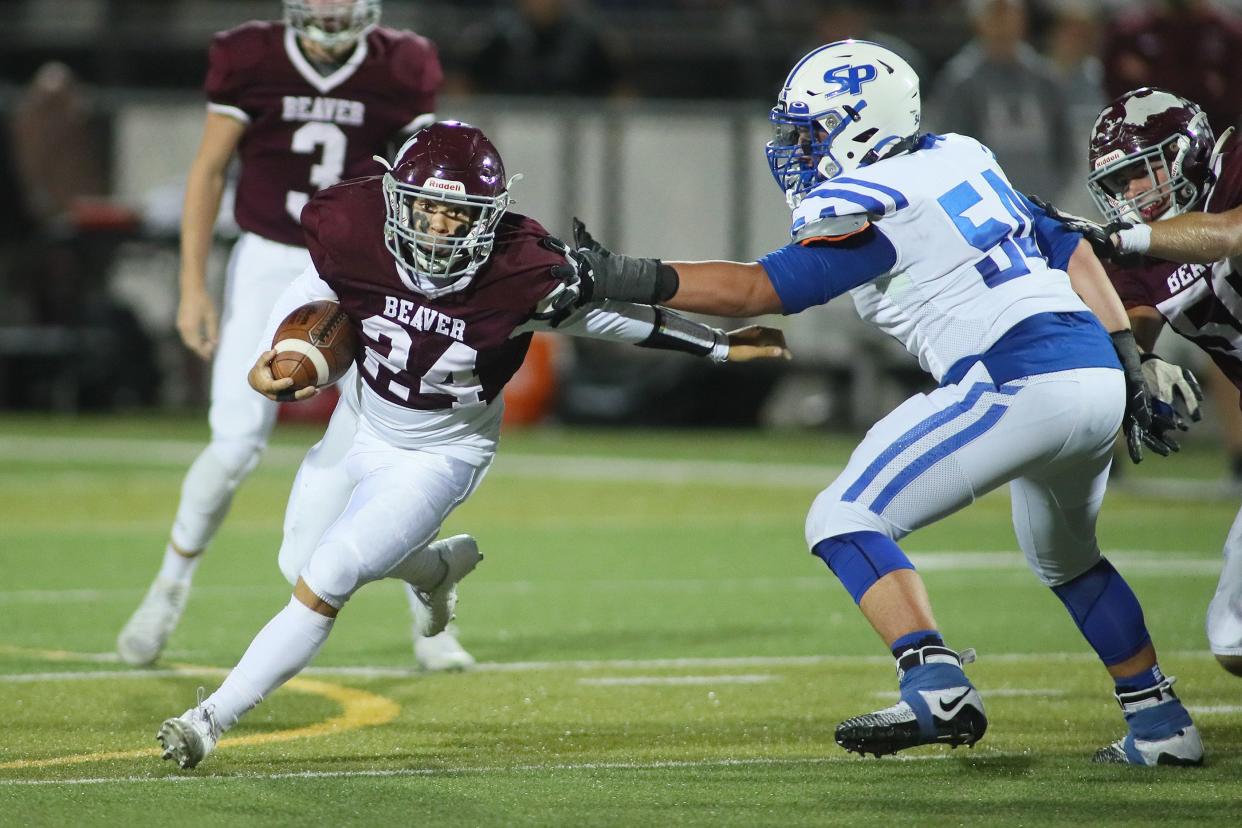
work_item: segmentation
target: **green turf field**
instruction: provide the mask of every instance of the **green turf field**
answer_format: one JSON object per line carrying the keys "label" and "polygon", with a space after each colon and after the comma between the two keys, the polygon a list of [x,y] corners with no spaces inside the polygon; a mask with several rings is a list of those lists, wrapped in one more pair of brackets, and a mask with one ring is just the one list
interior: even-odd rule
{"label": "green turf field", "polygon": [[262,824],[591,825],[951,825],[1239,824],[1242,819],[1242,682],[1218,669],[1205,651],[1202,620],[1218,571],[1218,551],[1241,498],[1214,484],[1221,463],[1208,445],[1129,471],[1109,497],[1101,524],[1101,542],[1143,600],[1165,666],[1195,714],[1210,754],[1206,768],[1149,770],[1091,766],[1090,753],[1123,731],[1110,683],[1057,600],[1025,569],[1009,528],[1008,499],[1002,492],[909,539],[951,645],[976,648],[980,659],[970,670],[989,707],[991,730],[974,750],[919,749],[899,758],[859,760],[836,747],[832,729],[844,717],[891,703],[896,688],[890,660],[831,573],[804,550],[802,527],[806,507],[849,453],[849,438],[812,434],[545,431],[507,435],[492,475],[446,528],[476,534],[487,558],[461,588],[460,638],[482,663],[468,674],[426,676],[413,673],[406,603],[395,583],[369,585],[351,602],[313,668],[254,711],[198,770],[184,773],[156,757],[153,736],[161,720],[192,705],[198,685],[212,687],[289,594],[275,563],[285,493],[313,429],[282,427],[267,461],[246,485],[198,577],[185,619],[156,669],[128,671],[111,656],[115,635],[155,573],[184,470],[206,433],[200,419],[8,419],[0,426],[0,825]]}

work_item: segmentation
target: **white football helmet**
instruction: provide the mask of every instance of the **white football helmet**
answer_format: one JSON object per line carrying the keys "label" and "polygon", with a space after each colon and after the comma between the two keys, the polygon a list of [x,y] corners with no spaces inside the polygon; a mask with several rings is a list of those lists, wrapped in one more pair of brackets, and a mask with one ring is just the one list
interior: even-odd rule
{"label": "white football helmet", "polygon": [[380,0],[283,0],[284,15],[287,24],[299,35],[328,48],[336,48],[355,42],[379,22],[381,10]]}
{"label": "white football helmet", "polygon": [[818,183],[866,165],[910,146],[921,123],[921,105],[918,76],[905,60],[892,51],[869,41],[845,40],[821,46],[802,58],[790,71],[770,116],[776,135],[766,148],[770,169],[792,208]]}

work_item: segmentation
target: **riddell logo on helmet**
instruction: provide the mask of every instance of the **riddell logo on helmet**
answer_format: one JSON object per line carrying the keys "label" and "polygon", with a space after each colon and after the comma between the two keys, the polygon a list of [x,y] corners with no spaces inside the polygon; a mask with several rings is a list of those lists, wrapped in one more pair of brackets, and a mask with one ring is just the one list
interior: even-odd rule
{"label": "riddell logo on helmet", "polygon": [[466,189],[463,183],[456,181],[433,178],[428,178],[424,184],[424,188],[429,189],[455,193],[466,194]]}
{"label": "riddell logo on helmet", "polygon": [[1098,169],[1124,157],[1125,153],[1121,150],[1117,149],[1102,156],[1095,161],[1094,168]]}

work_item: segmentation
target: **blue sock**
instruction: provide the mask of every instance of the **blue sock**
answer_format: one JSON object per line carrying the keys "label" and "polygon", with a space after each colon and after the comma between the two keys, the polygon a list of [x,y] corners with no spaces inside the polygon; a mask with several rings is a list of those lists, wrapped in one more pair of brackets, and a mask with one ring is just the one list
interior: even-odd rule
{"label": "blue sock", "polygon": [[1141,607],[1134,593],[1122,577],[1105,558],[1101,558],[1093,567],[1067,583],[1051,588],[1067,608],[1083,635],[1105,665],[1119,664],[1134,656],[1150,643],[1150,636],[1146,628]]}
{"label": "blue sock", "polygon": [[917,630],[900,637],[893,642],[890,648],[895,659],[909,650],[918,649],[927,646],[945,646],[944,640],[936,630]]}
{"label": "blue sock", "polygon": [[1130,693],[1156,686],[1164,680],[1164,676],[1158,665],[1154,665],[1153,667],[1143,670],[1132,676],[1120,677],[1114,677],[1115,684],[1117,693]]}

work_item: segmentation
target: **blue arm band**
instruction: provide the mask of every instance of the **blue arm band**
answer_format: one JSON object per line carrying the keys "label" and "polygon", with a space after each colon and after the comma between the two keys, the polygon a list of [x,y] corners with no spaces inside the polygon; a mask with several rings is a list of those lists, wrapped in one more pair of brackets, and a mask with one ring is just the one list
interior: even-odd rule
{"label": "blue arm band", "polygon": [[1067,269],[1070,258],[1082,237],[1079,233],[1069,230],[1060,222],[1050,217],[1023,194],[1019,193],[1019,197],[1026,208],[1034,216],[1034,232],[1037,245],[1041,253],[1052,268],[1063,270]]}
{"label": "blue arm band", "polygon": [[765,255],[758,261],[764,268],[781,302],[784,313],[793,314],[812,306],[826,303],[835,297],[889,272],[896,263],[897,256],[894,245],[873,226],[840,242],[804,246],[792,244]]}

